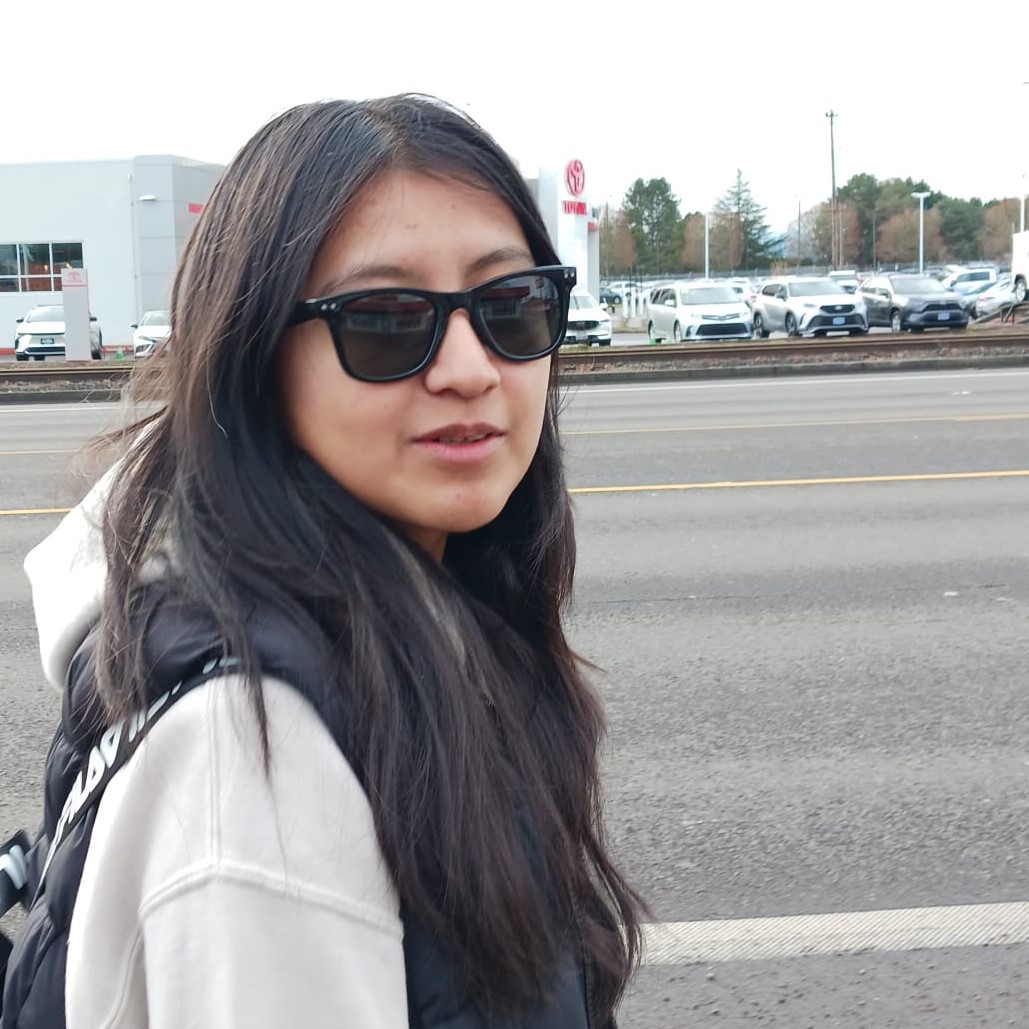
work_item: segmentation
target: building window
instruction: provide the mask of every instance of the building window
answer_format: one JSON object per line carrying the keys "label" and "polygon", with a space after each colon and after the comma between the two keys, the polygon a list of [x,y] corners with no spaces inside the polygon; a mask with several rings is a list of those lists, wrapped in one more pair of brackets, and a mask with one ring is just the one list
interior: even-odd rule
{"label": "building window", "polygon": [[0,243],[0,292],[55,292],[61,290],[61,268],[83,268],[82,243],[61,242],[57,243]]}

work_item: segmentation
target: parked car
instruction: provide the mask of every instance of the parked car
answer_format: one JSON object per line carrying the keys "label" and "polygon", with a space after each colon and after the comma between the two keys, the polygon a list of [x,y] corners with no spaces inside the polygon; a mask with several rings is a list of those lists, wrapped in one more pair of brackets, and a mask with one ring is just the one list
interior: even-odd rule
{"label": "parked car", "polygon": [[1010,276],[1005,276],[976,296],[974,318],[983,318],[997,313],[1003,309],[1016,303],[1016,297],[1014,281]]}
{"label": "parked car", "polygon": [[978,282],[971,288],[966,291],[960,291],[961,303],[963,309],[970,319],[977,317],[975,312],[977,299],[985,292],[993,288],[996,283],[982,282]]}
{"label": "parked car", "polygon": [[728,279],[726,284],[738,294],[751,310],[753,306],[753,301],[758,291],[756,284],[747,279],[740,278]]}
{"label": "parked car", "polygon": [[969,318],[962,306],[960,294],[947,290],[938,280],[928,275],[908,274],[892,274],[868,279],[862,284],[859,294],[864,300],[868,313],[869,324],[889,326],[895,333],[905,330],[921,331],[925,328],[966,328]]}
{"label": "parked car", "polygon": [[854,335],[867,334],[868,326],[865,307],[860,297],[845,292],[839,284],[826,277],[786,277],[768,280],[755,300],[753,316],[755,335],[766,339],[771,331],[782,330],[790,336],[812,335],[823,336],[831,332],[844,332]]}
{"label": "parked car", "polygon": [[[65,357],[65,319],[63,305],[38,305],[33,307],[21,318],[16,319],[15,340],[15,356],[17,361],[23,362],[30,360],[43,361],[47,357]],[[95,360],[102,359],[102,333],[97,317],[91,314],[89,328],[91,357]]]}
{"label": "parked car", "polygon": [[605,345],[610,345],[612,337],[611,320],[609,314],[587,290],[577,286],[572,290],[568,320],[564,343],[583,343]]}
{"label": "parked car", "polygon": [[676,282],[657,288],[651,293],[649,304],[648,334],[652,343],[669,337],[676,343],[691,340],[724,339],[750,339],[753,334],[753,318],[749,307],[736,290],[725,284]]}
{"label": "parked car", "polygon": [[851,270],[836,270],[828,272],[827,277],[841,287],[843,291],[851,294],[855,294],[859,287],[860,280],[856,272]]}
{"label": "parked car", "polygon": [[150,356],[167,341],[171,331],[170,320],[170,311],[149,311],[145,312],[140,322],[132,324],[133,334],[133,355],[136,359]]}
{"label": "parked car", "polygon": [[605,286],[601,286],[599,292],[599,299],[602,306],[612,309],[622,304],[622,295],[610,288]]}
{"label": "parked car", "polygon": [[976,288],[980,284],[993,284],[999,278],[997,268],[989,267],[969,269],[961,269],[951,272],[940,281],[944,288],[959,293],[966,293]]}

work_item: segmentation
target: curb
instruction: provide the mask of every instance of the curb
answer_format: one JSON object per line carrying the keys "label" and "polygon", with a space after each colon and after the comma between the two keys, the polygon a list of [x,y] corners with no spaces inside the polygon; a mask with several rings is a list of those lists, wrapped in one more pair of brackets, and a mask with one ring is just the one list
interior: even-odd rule
{"label": "curb", "polygon": [[[973,357],[891,359],[788,364],[762,364],[690,368],[686,367],[629,371],[600,372],[596,371],[570,371],[561,373],[559,380],[562,385],[634,384],[742,378],[768,378],[907,371],[967,370],[1002,368],[1029,367],[1029,354],[1015,355],[988,355]],[[59,403],[103,403],[118,402],[121,398],[121,389],[113,388],[0,392],[0,405]]]}
{"label": "curb", "polygon": [[60,390],[0,392],[0,406],[9,405],[21,405],[53,403],[107,403],[121,401],[121,389],[81,389],[79,390]]}
{"label": "curb", "polygon": [[566,372],[561,374],[560,382],[568,385],[649,383],[715,379],[785,377],[906,371],[967,370],[1013,367],[1029,367],[1029,354],[1023,355],[991,355],[975,357],[890,359],[792,364],[745,365],[699,368],[676,368],[644,370],[632,372]]}

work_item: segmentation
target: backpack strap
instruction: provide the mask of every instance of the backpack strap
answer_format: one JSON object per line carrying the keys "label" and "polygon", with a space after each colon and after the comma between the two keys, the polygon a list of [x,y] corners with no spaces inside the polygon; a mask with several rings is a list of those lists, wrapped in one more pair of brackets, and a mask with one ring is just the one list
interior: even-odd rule
{"label": "backpack strap", "polygon": [[31,842],[26,831],[20,830],[0,847],[0,918],[21,900],[27,884],[28,874],[27,856],[31,846]]}
{"label": "backpack strap", "polygon": [[[62,808],[31,902],[41,894],[47,873],[58,848],[70,829],[82,821],[99,800],[114,775],[127,763],[154,725],[176,700],[197,687],[237,667],[239,662],[236,658],[227,657],[207,661],[199,672],[181,680],[169,690],[159,696],[147,707],[109,727],[90,750]],[[29,906],[26,888],[23,884],[21,902]]]}

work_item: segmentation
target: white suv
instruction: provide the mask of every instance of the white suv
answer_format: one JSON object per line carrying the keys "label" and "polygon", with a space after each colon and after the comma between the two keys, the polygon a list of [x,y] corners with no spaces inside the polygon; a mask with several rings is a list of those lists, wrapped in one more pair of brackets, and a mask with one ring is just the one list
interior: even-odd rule
{"label": "white suv", "polygon": [[651,342],[669,338],[678,343],[689,340],[750,339],[753,334],[753,321],[749,305],[733,287],[724,283],[692,282],[683,281],[656,288],[651,292],[648,305],[648,335]]}
{"label": "white suv", "polygon": [[610,345],[612,340],[612,324],[609,314],[589,292],[581,287],[574,287],[570,299],[570,306],[564,342],[567,344],[576,343],[598,344],[604,346]]}
{"label": "white suv", "polygon": [[[24,317],[16,319],[15,342],[15,356],[17,361],[28,361],[30,357],[34,360],[41,361],[48,357],[65,357],[65,319],[63,305],[39,305],[30,309]],[[96,316],[90,315],[89,331],[92,360],[102,359],[102,333]]]}
{"label": "white suv", "polygon": [[782,330],[789,336],[813,335],[822,336],[832,332],[846,332],[853,336],[868,333],[868,322],[865,304],[861,297],[844,291],[839,284],[828,278],[789,277],[767,281],[755,299],[753,315],[755,335],[766,339],[771,331]]}

